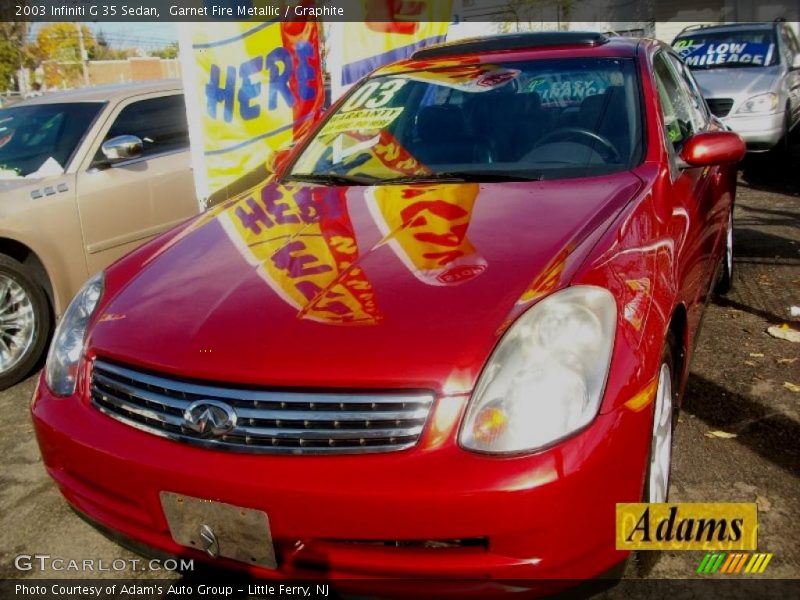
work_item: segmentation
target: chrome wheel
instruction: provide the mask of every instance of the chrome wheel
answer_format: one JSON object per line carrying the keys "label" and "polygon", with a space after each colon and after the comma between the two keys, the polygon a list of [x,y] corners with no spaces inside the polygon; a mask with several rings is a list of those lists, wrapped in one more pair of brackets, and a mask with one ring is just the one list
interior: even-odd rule
{"label": "chrome wheel", "polygon": [[31,299],[24,289],[16,280],[5,274],[0,274],[0,373],[5,373],[17,365],[25,356],[33,343],[35,330],[35,324],[33,304]]}
{"label": "chrome wheel", "polygon": [[649,469],[649,495],[648,502],[655,503],[666,502],[671,464],[673,399],[672,390],[672,376],[670,366],[665,362],[661,366],[656,394],[651,453]]}
{"label": "chrome wheel", "polygon": [[728,276],[731,276],[733,272],[733,222],[732,211],[729,217],[728,226],[726,234],[726,255],[725,257]]}

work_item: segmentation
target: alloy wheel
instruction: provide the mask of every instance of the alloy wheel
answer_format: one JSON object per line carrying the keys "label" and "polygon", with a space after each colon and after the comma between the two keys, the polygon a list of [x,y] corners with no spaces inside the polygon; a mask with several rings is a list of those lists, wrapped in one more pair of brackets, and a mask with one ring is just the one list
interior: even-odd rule
{"label": "alloy wheel", "polygon": [[32,301],[25,290],[18,282],[8,275],[0,274],[0,373],[4,373],[15,367],[26,354],[34,340],[35,324],[33,305]]}
{"label": "alloy wheel", "polygon": [[726,254],[725,259],[726,261],[727,273],[731,276],[733,272],[733,222],[732,211],[729,217],[726,235]]}
{"label": "alloy wheel", "polygon": [[673,409],[672,376],[670,366],[666,362],[661,365],[656,393],[649,475],[649,495],[648,502],[655,503],[665,502],[667,498],[672,455],[672,417]]}

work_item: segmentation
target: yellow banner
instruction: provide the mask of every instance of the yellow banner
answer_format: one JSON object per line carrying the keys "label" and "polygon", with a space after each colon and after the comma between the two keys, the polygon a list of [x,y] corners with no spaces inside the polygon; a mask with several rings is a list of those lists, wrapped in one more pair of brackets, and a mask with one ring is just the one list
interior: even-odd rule
{"label": "yellow banner", "polygon": [[758,524],[756,503],[628,503],[616,504],[616,549],[624,550],[756,550]]}
{"label": "yellow banner", "polygon": [[328,66],[331,73],[334,96],[375,69],[391,62],[409,57],[414,51],[427,45],[444,41],[452,18],[452,0],[417,0],[413,2],[393,2],[385,0],[364,0],[361,13],[350,13],[350,22],[333,24],[334,39],[328,58]]}
{"label": "yellow banner", "polygon": [[192,146],[199,195],[204,198],[264,164],[272,152],[287,145],[305,133],[321,110],[324,99],[320,62],[317,24],[297,22],[223,22],[185,23],[181,25],[181,50]]}

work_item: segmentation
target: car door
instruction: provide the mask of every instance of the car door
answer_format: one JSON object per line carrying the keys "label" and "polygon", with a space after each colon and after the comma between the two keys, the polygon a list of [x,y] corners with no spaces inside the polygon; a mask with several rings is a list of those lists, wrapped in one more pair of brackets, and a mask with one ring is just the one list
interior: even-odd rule
{"label": "car door", "polygon": [[682,235],[683,247],[679,249],[684,254],[684,272],[679,274],[679,279],[685,288],[692,290],[698,312],[711,288],[717,263],[722,251],[719,244],[724,242],[724,232],[731,199],[722,197],[718,192],[721,174],[720,166],[704,167],[690,167],[680,162],[679,155],[684,143],[691,136],[707,129],[710,123],[704,102],[692,88],[691,82],[683,72],[683,66],[679,59],[666,52],[660,52],[654,58],[654,72],[667,138],[665,142],[672,161],[671,194],[674,200],[673,215],[678,226],[684,229]]}
{"label": "car door", "polygon": [[[147,240],[177,224],[198,211],[190,162],[188,132],[183,96],[177,92],[135,96],[117,106],[90,152],[90,157],[79,171],[77,181],[78,203],[84,238],[84,244],[89,272],[95,272]],[[101,150],[102,143],[119,135],[134,135],[143,141],[143,153],[137,158],[109,165]]]}

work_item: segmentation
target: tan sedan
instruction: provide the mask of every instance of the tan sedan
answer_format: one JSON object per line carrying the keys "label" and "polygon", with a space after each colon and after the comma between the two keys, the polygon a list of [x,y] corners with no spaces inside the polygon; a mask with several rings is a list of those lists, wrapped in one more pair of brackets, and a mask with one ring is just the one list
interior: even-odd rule
{"label": "tan sedan", "polygon": [[178,80],[99,87],[47,95],[0,110],[0,390],[25,377],[39,362],[56,321],[86,278],[133,248],[198,212],[190,164],[188,131],[182,91]]}

